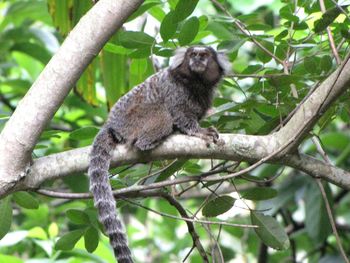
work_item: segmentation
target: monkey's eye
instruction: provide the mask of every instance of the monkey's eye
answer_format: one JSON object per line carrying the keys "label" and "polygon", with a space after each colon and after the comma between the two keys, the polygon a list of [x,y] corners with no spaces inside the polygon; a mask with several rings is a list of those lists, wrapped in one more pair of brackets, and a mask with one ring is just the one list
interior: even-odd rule
{"label": "monkey's eye", "polygon": [[192,52],[191,54],[190,52],[190,57],[193,58],[196,56],[196,53]]}

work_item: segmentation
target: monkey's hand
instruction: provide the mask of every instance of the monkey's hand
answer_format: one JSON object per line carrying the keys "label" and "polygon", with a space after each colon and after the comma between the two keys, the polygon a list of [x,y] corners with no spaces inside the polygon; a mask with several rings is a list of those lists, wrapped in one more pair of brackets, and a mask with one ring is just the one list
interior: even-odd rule
{"label": "monkey's hand", "polygon": [[200,127],[198,122],[195,117],[196,116],[181,115],[176,119],[174,123],[176,127],[178,127],[181,132],[188,135],[198,137],[206,141],[206,145],[209,147],[211,142],[212,143],[217,143],[219,138],[219,135],[217,131],[214,127],[204,128]]}
{"label": "monkey's hand", "polygon": [[210,143],[215,143],[215,145],[218,141],[219,137],[218,131],[212,126],[208,128],[201,128],[200,126],[198,132],[197,132],[192,135],[200,138],[206,141],[207,147],[211,146],[210,145]]}

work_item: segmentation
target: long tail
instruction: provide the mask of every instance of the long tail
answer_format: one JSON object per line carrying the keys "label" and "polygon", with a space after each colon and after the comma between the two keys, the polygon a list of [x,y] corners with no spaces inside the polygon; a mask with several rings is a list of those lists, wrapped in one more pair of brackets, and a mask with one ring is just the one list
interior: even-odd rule
{"label": "long tail", "polygon": [[94,202],[95,206],[98,210],[100,222],[104,225],[105,231],[108,235],[110,240],[110,243],[113,248],[115,256],[117,259],[118,263],[132,263],[131,252],[127,243],[127,238],[121,221],[117,218],[116,209],[116,202],[113,196],[112,190],[109,182],[108,171],[113,150],[116,144],[116,139],[113,135],[111,130],[104,126],[95,138],[90,156],[90,163],[88,171],[90,179],[90,190],[94,197]]}

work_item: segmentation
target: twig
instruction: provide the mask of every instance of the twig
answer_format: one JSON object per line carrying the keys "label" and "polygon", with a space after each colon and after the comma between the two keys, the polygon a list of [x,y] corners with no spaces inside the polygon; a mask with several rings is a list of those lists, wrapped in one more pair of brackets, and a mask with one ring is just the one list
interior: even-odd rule
{"label": "twig", "polygon": [[[158,175],[167,169],[177,161],[179,160],[177,159],[174,160],[169,164],[157,171],[155,171],[155,172],[144,177],[143,177],[136,182],[136,184],[144,184],[146,180],[147,179],[152,177]],[[151,168],[150,171],[148,172],[151,172]]]}
{"label": "twig", "polygon": [[[130,192],[122,194],[115,194],[115,197],[122,199],[128,202],[136,205],[163,216],[171,218],[178,220],[182,220],[202,224],[214,224],[235,227],[252,228],[256,228],[259,226],[253,225],[239,224],[224,222],[226,221],[210,221],[202,220],[186,219],[179,217],[156,211],[150,208],[141,205],[126,198],[135,197],[150,197],[159,196],[159,190],[155,191],[151,190],[149,191],[145,191],[134,193],[136,192]],[[36,192],[42,195],[50,197],[66,199],[91,199],[93,195],[86,193],[75,194],[69,193],[52,191],[45,189],[37,189]]]}
{"label": "twig", "polygon": [[279,172],[272,176],[268,178],[264,178],[260,180],[258,179],[254,179],[250,177],[249,178],[247,177],[242,176],[241,178],[247,181],[256,183],[257,184],[266,184],[271,182],[278,178],[283,172],[285,168],[284,166]]}
{"label": "twig", "polygon": [[334,235],[336,239],[336,242],[338,246],[340,252],[345,262],[348,263],[350,262],[349,259],[348,259],[343,247],[337,230],[332,212],[324,187],[323,187],[321,179],[317,178],[316,177],[316,181],[320,189],[322,196],[324,200],[327,212]]}
{"label": "twig", "polygon": [[[186,221],[187,227],[193,241],[193,247],[194,245],[197,249],[199,253],[202,258],[203,262],[209,262],[209,260],[205,250],[203,246],[200,241],[199,236],[196,231],[192,222]],[[161,196],[162,197],[168,201],[171,205],[175,207],[183,219],[184,218],[190,218],[185,210],[179,202],[169,194],[163,192],[162,191]],[[190,254],[189,252],[188,254],[183,261],[183,263]],[[192,251],[191,249],[190,252]]]}
{"label": "twig", "polygon": [[[341,63],[341,60],[336,46],[334,40],[331,30],[329,26],[326,27],[328,28],[326,28],[329,41],[332,52],[335,58],[338,65],[342,64]],[[320,8],[323,14],[324,13],[326,12],[325,3],[324,5],[324,0],[319,0]]]}
{"label": "twig", "polygon": [[274,74],[261,74],[263,75],[255,74],[230,74],[226,77],[231,77],[236,78],[234,77],[241,78],[260,78],[258,79],[265,78],[273,78],[282,76],[286,76],[289,74],[283,73],[278,73]]}
{"label": "twig", "polygon": [[126,201],[130,203],[145,209],[158,215],[170,218],[177,220],[186,221],[200,224],[219,225],[235,227],[250,228],[258,228],[258,226],[256,225],[239,224],[224,222],[226,221],[210,221],[197,219],[185,218],[179,217],[169,214],[157,211],[153,209],[142,205],[129,199],[123,199]]}
{"label": "twig", "polygon": [[247,37],[257,46],[267,54],[273,58],[279,63],[284,66],[286,66],[285,65],[284,61],[280,59],[263,46],[261,43],[256,40],[250,32],[250,31],[246,29],[244,24],[239,20],[236,18],[234,18],[226,8],[216,0],[211,0],[211,1],[214,5],[220,9],[227,15],[233,19],[233,22],[240,31]]}

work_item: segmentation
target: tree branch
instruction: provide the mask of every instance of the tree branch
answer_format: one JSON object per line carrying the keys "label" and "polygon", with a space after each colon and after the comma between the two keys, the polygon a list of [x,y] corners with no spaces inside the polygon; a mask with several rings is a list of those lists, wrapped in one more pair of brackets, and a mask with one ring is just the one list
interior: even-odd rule
{"label": "tree branch", "polygon": [[[108,39],[123,22],[142,2],[142,0],[122,1],[100,0],[78,24],[67,38],[58,52],[52,59],[17,108],[13,115],[0,135],[0,197],[17,190],[36,189],[46,180],[59,178],[63,176],[86,171],[88,166],[89,147],[77,149],[36,159],[27,171],[31,152],[40,134],[61,103],[71,87],[88,64]],[[278,132],[264,136],[255,136],[232,134],[221,134],[224,143],[207,148],[205,142],[197,138],[180,135],[174,135],[170,137],[161,145],[151,152],[141,152],[119,145],[114,152],[112,167],[122,164],[176,158],[209,158],[239,161],[243,160],[260,163],[266,161],[290,166],[305,172],[312,176],[321,177],[346,189],[350,189],[350,173],[309,156],[294,153],[295,149],[325,111],[330,107],[331,103],[346,90],[350,82],[350,64],[348,56],[340,67],[323,82],[297,109],[292,117]],[[186,177],[170,181],[160,182],[153,185],[151,189],[173,184],[199,180],[202,178]],[[150,186],[137,185],[124,189],[126,191],[138,191]]]}
{"label": "tree branch", "polygon": [[[123,164],[139,162],[148,162],[152,160],[183,158],[192,158],[221,159],[238,161],[244,159],[244,160],[253,161],[263,159],[275,146],[273,136],[257,136],[226,134],[219,135],[224,142],[224,145],[213,145],[209,148],[206,147],[206,143],[200,139],[182,135],[173,135],[164,141],[161,145],[151,152],[147,153],[140,152],[134,149],[128,149],[123,145],[118,145],[114,152],[112,164],[113,167]],[[90,147],[83,147],[85,148],[76,149],[39,158],[34,161],[28,176],[16,184],[12,191],[36,189],[46,180],[58,179],[69,175],[81,173],[87,171]],[[279,159],[270,160],[269,162],[287,165],[300,170],[314,177],[320,177],[326,180],[346,189],[350,189],[350,173],[307,155],[303,155],[291,154]],[[189,176],[167,181],[160,182],[147,185],[135,185],[115,191],[116,194],[123,194],[131,192],[138,192],[188,182],[205,180],[205,178],[198,176]],[[0,189],[0,195],[7,195],[9,191],[5,192]]]}

